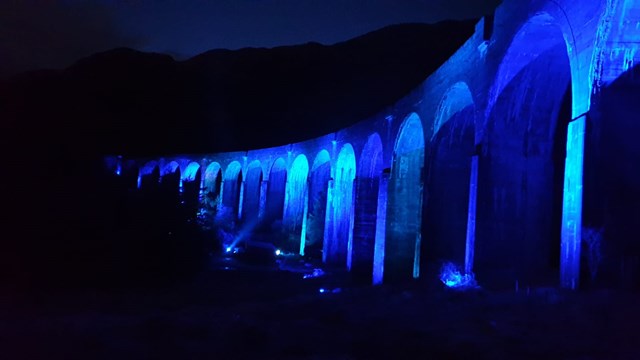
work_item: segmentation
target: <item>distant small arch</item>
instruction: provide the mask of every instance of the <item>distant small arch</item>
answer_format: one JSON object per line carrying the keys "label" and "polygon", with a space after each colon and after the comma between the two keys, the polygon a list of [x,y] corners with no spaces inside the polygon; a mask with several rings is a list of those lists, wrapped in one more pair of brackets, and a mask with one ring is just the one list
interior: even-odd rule
{"label": "distant small arch", "polygon": [[216,162],[211,162],[207,167],[204,174],[203,185],[203,189],[208,198],[213,202],[221,192],[222,177],[221,172],[221,168],[220,164]]}
{"label": "distant small arch", "polygon": [[256,223],[259,215],[260,207],[260,200],[261,186],[263,179],[263,170],[259,160],[254,160],[247,167],[243,200],[243,220],[251,222],[252,227]]}
{"label": "distant small arch", "polygon": [[409,153],[415,150],[424,149],[425,141],[422,123],[420,117],[415,113],[411,113],[404,121],[398,134],[394,147],[394,154],[400,154]]}
{"label": "distant small arch", "polygon": [[329,152],[323,148],[316,156],[313,163],[311,171],[314,171],[331,160]]}
{"label": "distant small arch", "polygon": [[195,181],[201,168],[200,164],[196,162],[192,162],[187,165],[187,166],[185,170],[182,175],[182,181]]}
{"label": "distant small arch", "polygon": [[172,174],[179,170],[180,168],[179,164],[175,161],[171,161],[162,168],[162,170],[161,174],[163,177],[167,175],[168,174]]}
{"label": "distant small arch", "polygon": [[162,193],[169,199],[172,201],[178,201],[177,197],[182,186],[181,175],[181,170],[179,165],[177,161],[172,161],[166,164],[165,164],[161,171],[161,176],[160,185],[162,189]]}
{"label": "distant small arch", "polygon": [[200,207],[201,193],[203,181],[201,167],[199,163],[195,162],[191,162],[187,166],[184,171],[181,178],[182,200],[183,204],[187,212],[192,218],[196,217]]}
{"label": "distant small arch", "polygon": [[266,201],[266,216],[265,220],[270,224],[276,221],[281,221],[283,218],[287,176],[286,161],[282,158],[278,158],[272,165],[269,174]]}
{"label": "distant small arch", "polygon": [[153,187],[157,186],[160,180],[160,169],[157,161],[152,160],[146,163],[139,168],[138,174],[137,187],[140,188],[144,188]]}
{"label": "distant small arch", "polygon": [[362,152],[360,159],[358,173],[360,177],[373,178],[380,175],[382,171],[382,159],[383,145],[379,134],[376,132],[369,136]]}
{"label": "distant small arch", "polygon": [[222,202],[224,206],[232,211],[231,215],[233,219],[238,219],[239,215],[241,201],[242,179],[243,181],[242,166],[238,161],[233,161],[228,165],[224,175],[224,185]]}

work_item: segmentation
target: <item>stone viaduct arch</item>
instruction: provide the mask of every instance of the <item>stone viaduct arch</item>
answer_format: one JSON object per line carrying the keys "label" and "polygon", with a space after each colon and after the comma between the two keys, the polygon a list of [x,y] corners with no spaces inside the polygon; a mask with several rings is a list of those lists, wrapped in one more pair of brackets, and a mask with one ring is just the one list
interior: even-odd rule
{"label": "stone viaduct arch", "polygon": [[433,134],[429,145],[428,154],[427,197],[426,215],[423,219],[426,233],[425,246],[425,258],[428,265],[440,267],[441,263],[449,261],[459,264],[465,264],[465,268],[469,273],[473,267],[475,231],[475,205],[476,193],[470,189],[478,183],[471,180],[477,178],[477,158],[475,154],[475,142],[476,108],[471,91],[466,83],[458,82],[445,92],[439,105],[435,117]]}
{"label": "stone viaduct arch", "polygon": [[229,164],[224,172],[222,194],[222,205],[226,212],[229,212],[228,216],[231,221],[235,221],[241,218],[243,189],[243,179],[242,166],[239,161],[234,161]]}
{"label": "stone viaduct arch", "polygon": [[323,248],[325,236],[325,228],[327,212],[329,187],[331,176],[331,160],[329,152],[323,148],[316,154],[309,176],[309,203],[305,241],[305,254],[310,255],[314,258],[326,260],[325,252]]}
{"label": "stone viaduct arch", "polygon": [[251,227],[256,226],[259,218],[262,183],[264,179],[263,170],[259,160],[254,160],[248,165],[246,178],[244,182],[243,207],[243,212],[242,217],[243,221],[251,226]]}
{"label": "stone viaduct arch", "polygon": [[201,200],[200,198],[202,189],[203,178],[200,164],[197,162],[192,162],[187,165],[185,170],[182,174],[181,182],[182,200],[188,216],[193,217],[197,216]]}
{"label": "stone viaduct arch", "polygon": [[379,224],[379,219],[383,220],[385,216],[379,206],[380,200],[380,190],[385,191],[387,178],[383,180],[383,145],[379,133],[372,133],[368,138],[361,153],[356,179],[352,257],[352,271],[370,282],[372,278],[375,259],[375,246],[384,241],[384,224]]}
{"label": "stone viaduct arch", "polygon": [[308,177],[309,173],[309,165],[306,155],[300,154],[295,159],[292,164],[287,178],[285,194],[285,205],[284,218],[286,230],[289,237],[287,244],[287,249],[294,252],[298,252],[302,255],[304,255],[308,209],[309,195]]}
{"label": "stone viaduct arch", "polygon": [[505,276],[505,285],[514,279],[530,285],[544,280],[547,271],[550,277],[557,276],[560,263],[560,242],[567,127],[571,119],[571,92],[572,64],[563,32],[554,17],[547,13],[538,13],[526,21],[514,36],[498,69],[486,114],[484,132],[486,144],[479,163],[479,181],[482,185],[479,195],[479,202],[489,204],[478,220],[478,241],[477,264],[498,282],[500,276]]}
{"label": "stone viaduct arch", "polygon": [[258,218],[256,229],[271,229],[281,234],[275,245],[346,268],[372,282],[404,280],[434,273],[441,262],[456,262],[466,272],[474,271],[481,283],[504,286],[558,283],[573,289],[588,275],[595,282],[594,264],[586,271],[582,229],[605,228],[602,248],[588,248],[610,255],[601,276],[629,278],[640,284],[640,248],[636,240],[622,235],[640,220],[640,171],[636,170],[640,155],[635,139],[638,87],[636,64],[640,37],[640,0],[598,0],[578,2],[567,0],[505,0],[493,15],[478,21],[475,34],[418,88],[382,112],[345,129],[303,142],[241,152],[162,158],[128,159],[138,170],[138,187],[142,189],[169,184],[174,173],[181,174],[183,194],[196,178],[191,175],[197,167],[202,189],[201,202],[212,201],[233,209],[235,219],[246,223]]}

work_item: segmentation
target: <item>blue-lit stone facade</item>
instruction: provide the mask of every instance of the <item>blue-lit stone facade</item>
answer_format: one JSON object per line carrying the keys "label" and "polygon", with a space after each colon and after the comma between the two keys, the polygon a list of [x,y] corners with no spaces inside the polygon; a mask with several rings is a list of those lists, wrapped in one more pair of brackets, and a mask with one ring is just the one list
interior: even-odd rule
{"label": "blue-lit stone facade", "polygon": [[[635,70],[640,40],[640,0],[506,0],[493,14],[479,21],[474,34],[456,53],[414,91],[384,111],[349,128],[303,142],[241,152],[140,159],[116,159],[107,162],[119,176],[135,174],[140,191],[153,186],[176,187],[176,193],[199,193],[199,203],[212,202],[235,223],[238,236],[249,239],[260,229],[271,229],[275,246],[345,268],[375,283],[436,275],[443,264],[454,264],[482,284],[499,286],[555,284],[576,289],[582,281],[640,281],[640,243],[634,233],[640,217],[640,149],[637,143],[640,78]],[[584,228],[603,228],[602,244],[586,244],[581,240]],[[601,253],[602,263],[587,262],[585,250]],[[197,192],[192,189],[194,181],[200,184]]]}

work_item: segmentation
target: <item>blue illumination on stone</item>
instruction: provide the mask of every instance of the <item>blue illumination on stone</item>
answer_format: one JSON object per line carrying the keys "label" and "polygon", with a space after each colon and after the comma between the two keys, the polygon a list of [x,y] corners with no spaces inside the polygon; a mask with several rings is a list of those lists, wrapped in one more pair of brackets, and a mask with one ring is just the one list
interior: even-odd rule
{"label": "blue illumination on stone", "polygon": [[576,289],[578,285],[580,270],[580,250],[582,237],[581,233],[582,219],[582,200],[583,178],[584,147],[585,125],[585,117],[583,116],[569,124],[565,173],[562,225],[561,262],[561,285],[567,288]]}
{"label": "blue illumination on stone", "polygon": [[286,187],[284,217],[284,225],[289,235],[291,243],[288,250],[294,250],[304,253],[304,244],[305,232],[302,230],[305,222],[305,210],[307,206],[308,198],[307,180],[309,171],[309,165],[305,155],[298,155],[295,159],[289,171]]}
{"label": "blue illumination on stone", "polygon": [[267,222],[272,223],[275,221],[282,221],[283,217],[285,201],[287,174],[286,163],[283,158],[278,158],[273,164],[270,171],[267,189],[266,202],[266,208],[265,215]]}
{"label": "blue illumination on stone", "polygon": [[304,191],[304,199],[303,201],[304,205],[302,217],[302,222],[300,239],[300,247],[299,254],[304,257],[305,253],[306,242],[307,228],[308,219],[309,205],[309,188],[307,184]]}
{"label": "blue illumination on stone", "polygon": [[247,221],[253,222],[260,217],[261,205],[264,206],[263,199],[262,189],[263,185],[263,172],[260,161],[255,160],[248,165],[246,178],[243,184],[242,208],[243,218]]}
{"label": "blue illumination on stone", "polygon": [[441,100],[433,126],[431,138],[432,142],[442,127],[453,115],[474,104],[472,96],[467,84],[463,82],[458,82],[451,87],[445,94]]}
{"label": "blue illumination on stone", "polygon": [[243,178],[242,173],[242,165],[237,161],[229,163],[224,175],[222,191],[222,205],[230,210],[236,219],[241,212],[242,182]]}
{"label": "blue illumination on stone", "polygon": [[207,166],[205,173],[205,187],[207,187],[209,191],[211,191],[216,187],[215,184],[221,168],[220,164],[216,162],[213,162]]}
{"label": "blue illumination on stone", "polygon": [[383,280],[385,257],[385,247],[387,204],[387,192],[389,176],[387,172],[380,175],[377,212],[374,252],[373,275],[373,284],[376,285],[382,284]]}
{"label": "blue illumination on stone", "polygon": [[313,253],[316,258],[321,258],[326,262],[326,258],[327,230],[328,223],[327,219],[329,215],[327,211],[329,205],[328,200],[329,182],[331,178],[331,159],[328,150],[321,150],[316,156],[311,169],[308,188],[309,192],[308,210],[306,219],[305,254]]}
{"label": "blue illumination on stone", "polygon": [[240,219],[242,218],[243,205],[244,193],[245,182],[244,181],[240,181],[240,185],[238,201],[238,205],[237,218]]}
{"label": "blue illumination on stone", "polygon": [[[208,205],[211,214],[231,213],[232,234],[222,242],[221,253],[236,251],[236,244],[262,235],[275,243],[268,253],[283,257],[302,255],[316,257],[356,272],[362,264],[376,285],[393,278],[403,280],[420,277],[422,259],[451,260],[443,267],[440,279],[448,288],[463,288],[474,285],[474,270],[485,284],[494,272],[525,284],[539,280],[539,270],[559,272],[561,286],[574,289],[579,286],[581,261],[583,222],[583,176],[590,182],[591,174],[584,176],[585,127],[607,123],[605,96],[625,70],[636,76],[640,53],[638,42],[638,0],[583,1],[579,6],[567,1],[532,1],[521,10],[516,0],[496,13],[495,35],[482,37],[482,22],[475,35],[414,94],[390,107],[393,114],[379,113],[361,123],[308,141],[271,148],[205,155],[159,157],[154,161],[131,159],[131,164],[113,156],[108,161],[108,174],[123,175],[118,181],[132,186],[137,168],[137,188],[185,188],[180,200],[187,206],[187,197],[201,180],[200,206]],[[454,123],[478,118],[474,140],[480,154],[460,148],[456,140],[444,145],[461,153],[465,161],[442,161],[460,170],[435,181],[439,147],[433,146],[445,129],[455,133]],[[449,227],[459,230],[451,237],[439,228],[430,233],[438,208],[435,203],[457,215]],[[557,95],[571,82],[572,119],[567,128],[567,141],[557,144],[555,120],[567,125],[569,98]],[[612,221],[610,198],[593,224],[589,196],[584,224],[598,226],[602,217]],[[438,237],[449,239],[457,247],[424,254]],[[609,222],[601,256],[608,257],[609,246],[616,246],[611,229],[616,227]],[[622,153],[611,162],[628,162],[629,172],[633,172],[634,158]],[[459,197],[442,201],[436,195],[448,191]],[[636,94],[625,88],[621,94],[633,98]],[[320,293],[333,293],[332,288],[320,288]],[[439,256],[450,249],[453,256]],[[634,190],[637,183],[625,179]]]}
{"label": "blue illumination on stone", "polygon": [[[556,237],[558,230],[550,225],[555,219],[545,222],[544,218],[549,219],[554,206],[553,190],[549,174],[560,170],[561,164],[545,165],[544,161],[552,162],[541,155],[552,151],[539,134],[557,130],[555,124],[557,115],[552,104],[561,103],[565,84],[570,80],[572,105],[571,117],[575,119],[580,117],[589,110],[591,77],[585,64],[593,58],[589,48],[577,47],[575,33],[563,23],[568,20],[565,13],[551,12],[539,12],[523,24],[514,36],[500,65],[495,84],[490,93],[489,105],[486,110],[486,120],[505,119],[507,107],[514,118],[531,117],[524,139],[526,156],[514,156],[509,161],[505,155],[502,162],[510,162],[511,169],[525,168],[522,189],[509,205],[497,206],[506,211],[527,214],[519,227],[530,243],[523,242],[519,259],[512,262],[511,267],[522,274],[535,272],[533,265],[542,268],[548,264],[549,251],[541,250],[545,244],[539,246],[530,239]],[[584,119],[577,119],[568,125],[567,151],[564,166],[564,190],[562,204],[561,234],[560,249],[560,283],[563,287],[576,288],[579,276],[582,206],[582,180],[584,145]],[[500,101],[503,92],[512,92],[515,86],[520,86],[520,96],[514,96],[507,106]],[[489,147],[508,146],[502,139],[510,136],[502,133],[489,140]],[[537,92],[537,104],[531,104],[532,96],[528,95],[532,90]],[[517,230],[513,230],[506,237],[513,238]],[[494,109],[500,114],[493,117],[489,116]],[[588,58],[580,59],[581,53],[588,54]],[[506,243],[506,238],[499,238],[499,242]],[[504,222],[502,229],[511,226]],[[514,127],[509,123],[502,128]],[[585,6],[594,5],[586,1]],[[515,252],[515,246],[509,252]],[[506,250],[509,246],[501,245]]]}
{"label": "blue illumination on stone", "polygon": [[155,161],[149,161],[141,167],[139,169],[139,173],[137,181],[137,187],[141,189],[143,182],[144,178],[148,176],[152,176],[153,173],[156,172],[158,173],[158,179],[155,180],[159,182],[159,172],[158,163]]}
{"label": "blue illumination on stone", "polygon": [[179,170],[179,164],[175,161],[171,161],[171,162],[164,166],[162,170],[161,175],[163,177],[169,174],[172,174]]}
{"label": "blue illumination on stone", "polygon": [[334,179],[329,179],[327,185],[327,197],[325,214],[326,214],[324,231],[323,240],[324,238],[322,255],[323,257],[323,262],[329,262],[332,257],[330,257],[330,250],[333,254],[334,250],[335,252],[333,243],[334,225],[334,204],[333,200],[334,186]]}
{"label": "blue illumination on stone", "polygon": [[545,12],[540,12],[527,21],[520,29],[514,37],[510,46],[500,67],[496,78],[496,82],[492,88],[490,94],[489,105],[487,106],[485,119],[489,119],[491,112],[504,88],[512,81],[512,79],[541,54],[557,45],[557,32],[560,31],[551,15]]}
{"label": "blue illumination on stone", "polygon": [[420,273],[420,249],[422,218],[424,150],[425,140],[422,123],[417,114],[413,113],[404,120],[396,141],[391,176],[389,183],[387,217],[387,231],[385,245],[385,280],[389,276],[397,279],[413,277],[417,278]]}
{"label": "blue illumination on stone", "polygon": [[182,179],[180,180],[190,182],[195,180],[198,173],[200,169],[200,164],[199,164],[195,162],[191,162],[186,168],[182,175]]}
{"label": "blue illumination on stone", "polygon": [[383,145],[379,134],[375,132],[369,136],[361,154],[358,164],[358,172],[354,188],[355,207],[353,213],[354,218],[352,222],[353,226],[351,246],[351,267],[358,277],[372,277],[374,264],[376,236],[384,236],[384,232],[378,232],[378,206],[380,178],[383,171]]}
{"label": "blue illumination on stone", "polygon": [[336,164],[335,177],[333,184],[333,188],[330,195],[330,202],[332,205],[332,230],[329,251],[329,259],[340,264],[346,264],[349,269],[351,265],[351,257],[350,250],[352,249],[353,209],[354,205],[353,188],[353,184],[356,173],[356,165],[355,154],[353,148],[350,144],[344,144],[338,156]]}
{"label": "blue illumination on stone", "polygon": [[478,156],[473,156],[471,162],[471,176],[470,181],[468,213],[467,222],[466,244],[465,259],[465,273],[472,273],[473,269],[474,256],[475,252],[475,238],[477,199],[478,177]]}

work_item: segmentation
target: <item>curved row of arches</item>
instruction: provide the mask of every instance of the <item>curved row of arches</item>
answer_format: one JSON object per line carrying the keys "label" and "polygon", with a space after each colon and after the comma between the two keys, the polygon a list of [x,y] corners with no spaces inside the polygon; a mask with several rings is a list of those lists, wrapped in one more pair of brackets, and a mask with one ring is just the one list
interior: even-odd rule
{"label": "curved row of arches", "polygon": [[[602,136],[621,137],[625,130],[623,120],[591,111],[593,102],[605,110],[613,98],[606,87],[631,70],[637,52],[625,52],[623,68],[613,62],[623,49],[636,41],[613,20],[633,17],[636,5],[617,6],[618,2],[593,1],[584,25],[577,26],[570,14],[570,1],[531,1],[526,4],[507,2],[537,10],[519,12],[525,14],[512,33],[497,34],[493,44],[473,37],[465,48],[489,47],[488,54],[462,51],[427,80],[419,98],[366,127],[348,130],[340,140],[319,142],[296,151],[248,153],[230,161],[150,161],[139,169],[138,186],[177,186],[186,202],[200,203],[204,193],[246,228],[276,227],[284,236],[276,241],[281,248],[343,266],[378,283],[384,280],[416,277],[448,260],[503,285],[517,281],[528,284],[547,283],[559,278],[563,286],[575,288],[585,270],[582,246],[583,198],[594,208],[603,202],[596,189],[583,197],[583,186],[604,181],[595,169],[584,181],[585,131],[588,121],[599,124],[603,117],[608,121]],[[603,153],[621,146],[599,139],[588,139],[586,146],[604,148]],[[619,171],[627,180],[624,186],[640,188],[640,182],[628,168]],[[619,197],[607,204],[619,213],[633,204]],[[461,70],[457,63],[483,64],[482,72],[472,68]],[[427,106],[420,105],[425,96],[432,96],[434,87],[441,88]],[[634,152],[626,150],[618,155],[632,162]],[[638,219],[626,215],[623,227]],[[593,222],[604,217],[596,214],[586,221]],[[624,90],[638,92],[627,86]]]}
{"label": "curved row of arches", "polygon": [[[249,233],[266,228],[286,236],[279,238],[271,233],[271,240],[283,251],[300,253],[331,264],[349,268],[370,279],[374,276],[374,263],[378,264],[379,282],[382,281],[382,269],[387,268],[388,276],[407,277],[418,277],[420,246],[420,214],[413,211],[422,207],[422,196],[414,196],[422,191],[422,168],[420,164],[424,162],[424,147],[422,122],[416,113],[407,116],[396,142],[393,169],[383,169],[383,141],[378,133],[370,134],[360,156],[356,156],[354,148],[350,143],[343,144],[333,159],[328,149],[321,149],[310,161],[306,154],[299,154],[288,164],[284,157],[279,157],[272,161],[254,160],[244,167],[239,161],[231,161],[224,167],[218,162],[203,164],[196,161],[175,160],[162,164],[154,160],[146,163],[138,170],[138,187],[142,189],[158,188],[175,189],[183,204],[202,204],[207,198],[215,204],[218,215],[223,214],[238,224],[238,229],[249,229]],[[387,186],[394,187],[394,196],[387,197]],[[376,254],[376,249],[385,248],[388,255]],[[403,266],[405,258],[411,258],[411,267]],[[189,208],[195,212],[199,210],[196,205]],[[381,219],[389,218],[389,227]],[[393,242],[386,242],[385,238],[394,238]],[[387,216],[380,209],[388,209]],[[374,256],[384,260],[374,261]]]}

